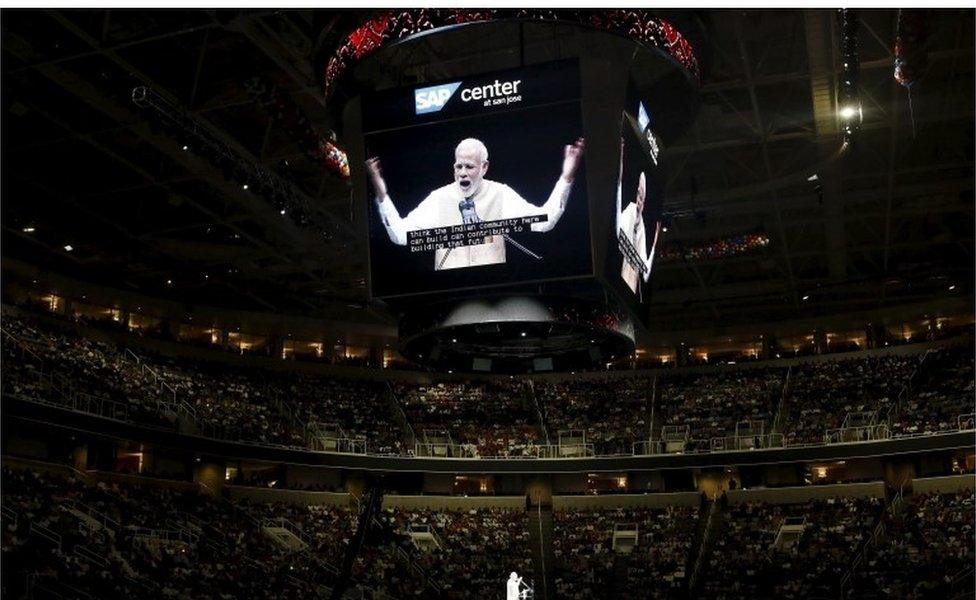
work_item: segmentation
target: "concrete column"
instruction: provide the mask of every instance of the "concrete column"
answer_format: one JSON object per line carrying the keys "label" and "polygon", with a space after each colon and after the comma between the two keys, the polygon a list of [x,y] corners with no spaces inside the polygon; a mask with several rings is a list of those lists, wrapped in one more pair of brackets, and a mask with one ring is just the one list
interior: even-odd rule
{"label": "concrete column", "polygon": [[698,492],[703,493],[710,499],[717,499],[729,486],[729,477],[724,468],[701,470],[695,472],[695,487]]}
{"label": "concrete column", "polygon": [[80,471],[86,471],[88,464],[88,444],[79,444],[72,449],[71,458],[71,463],[74,468]]}
{"label": "concrete column", "polygon": [[826,331],[822,328],[818,328],[814,330],[814,349],[816,354],[823,354],[827,352],[828,348],[828,341]]}
{"label": "concrete column", "polygon": [[898,489],[903,485],[907,485],[916,477],[914,461],[895,457],[885,461],[884,468],[884,477],[886,485],[890,488]]}
{"label": "concrete column", "polygon": [[688,359],[690,351],[686,343],[679,343],[675,348],[675,367],[683,367],[688,365]]}
{"label": "concrete column", "polygon": [[193,481],[197,483],[203,484],[203,492],[219,496],[223,488],[225,480],[225,466],[223,462],[219,462],[211,459],[196,459],[200,462],[194,462],[193,477]]}
{"label": "concrete column", "polygon": [[546,505],[552,506],[552,480],[547,476],[534,476],[527,479],[525,487],[525,494],[529,499],[531,506]]}

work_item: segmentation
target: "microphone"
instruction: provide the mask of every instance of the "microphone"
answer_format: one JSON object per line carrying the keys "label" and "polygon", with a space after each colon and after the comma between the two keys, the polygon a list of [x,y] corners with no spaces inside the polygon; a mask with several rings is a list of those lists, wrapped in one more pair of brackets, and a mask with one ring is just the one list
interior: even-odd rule
{"label": "microphone", "polygon": [[459,202],[458,207],[462,217],[462,223],[465,224],[478,223],[482,221],[476,211],[474,201],[470,198],[465,198]]}
{"label": "microphone", "polygon": [[[472,224],[484,222],[476,212],[475,204],[472,198],[465,198],[458,203],[458,208],[462,217],[462,224]],[[529,256],[540,261],[542,257],[528,249],[526,247],[512,239],[508,234],[502,234],[502,238]],[[437,268],[438,270],[442,268],[453,248],[449,248],[442,258],[440,263]]]}

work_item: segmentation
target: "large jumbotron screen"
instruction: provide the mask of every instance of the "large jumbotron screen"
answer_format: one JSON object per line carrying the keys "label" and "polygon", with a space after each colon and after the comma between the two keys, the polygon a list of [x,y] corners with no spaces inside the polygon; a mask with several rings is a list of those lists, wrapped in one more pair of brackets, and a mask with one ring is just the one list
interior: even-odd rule
{"label": "large jumbotron screen", "polygon": [[620,161],[614,201],[606,203],[605,215],[614,225],[603,276],[627,301],[641,318],[646,318],[650,296],[650,281],[661,236],[663,193],[663,169],[660,163],[659,146],[644,105],[640,103],[637,107],[637,119],[624,112],[621,118]]}
{"label": "large jumbotron screen", "polygon": [[585,150],[580,102],[580,79],[578,61],[563,61],[378,93],[362,99],[367,181],[371,296],[380,298],[592,275],[584,162]]}

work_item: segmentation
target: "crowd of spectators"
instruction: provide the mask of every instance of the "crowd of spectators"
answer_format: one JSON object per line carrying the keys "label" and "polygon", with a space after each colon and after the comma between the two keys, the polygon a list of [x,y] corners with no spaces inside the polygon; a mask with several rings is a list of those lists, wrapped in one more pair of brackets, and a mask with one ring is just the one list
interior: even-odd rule
{"label": "crowd of spectators", "polygon": [[[358,523],[356,507],[220,500],[201,495],[194,489],[172,488],[151,480],[93,484],[63,473],[46,474],[24,469],[3,467],[3,543],[4,597],[18,598],[28,591],[27,575],[68,596],[81,592],[99,598],[292,598],[319,597],[312,589],[334,584]],[[486,509],[447,511],[384,509],[374,519],[352,566],[352,587],[361,589],[366,598],[429,597],[432,582],[443,598],[495,597],[511,569],[516,570],[531,582],[533,573],[526,513],[520,510]],[[300,551],[280,546],[264,533],[266,527],[284,527],[306,545]],[[417,547],[408,530],[426,525],[439,539],[436,547]]]}
{"label": "crowd of spectators", "polygon": [[82,336],[70,328],[42,328],[24,320],[4,315],[3,323],[4,390],[22,396],[40,398],[50,401],[65,397],[101,407],[103,414],[154,424],[173,425],[174,419],[163,416],[158,409],[158,398],[148,392],[156,387],[147,372],[133,370],[126,365],[123,356],[109,344]]}
{"label": "crowd of spectators", "polygon": [[659,396],[658,409],[665,415],[664,424],[675,426],[688,426],[689,439],[706,442],[712,439],[736,435],[738,423],[747,421],[759,425],[749,429],[751,435],[769,434],[782,391],[787,370],[779,368],[748,369],[703,375],[689,375],[660,379],[658,383]]}
{"label": "crowd of spectators", "polygon": [[[42,588],[66,598],[130,599],[197,598],[313,598],[335,583],[357,527],[358,508],[354,505],[330,506],[211,498],[188,484],[135,478],[97,483],[62,468],[41,471],[5,465],[2,472],[2,596],[37,597]],[[795,599],[838,596],[840,583],[855,565],[847,598],[952,598],[973,567],[975,539],[973,490],[916,495],[884,510],[883,499],[839,497],[792,504],[742,503],[722,508],[699,575],[698,593],[717,600],[750,597]],[[440,510],[388,508],[377,512],[352,566],[352,585],[369,598],[486,598],[498,596],[510,570],[537,588],[527,512],[509,509]],[[698,507],[633,508],[556,510],[553,514],[554,596],[578,600],[608,597],[686,598],[701,529]],[[285,548],[266,534],[268,526],[282,526],[305,543],[303,549]],[[636,525],[637,540],[614,544],[614,528],[631,532]],[[794,538],[778,535],[788,519],[804,528]],[[881,531],[857,565],[853,561],[874,531]],[[435,543],[415,543],[410,532],[431,533]]]}
{"label": "crowd of spectators", "polygon": [[421,444],[426,438],[425,432],[448,432],[453,443],[465,448],[468,456],[529,456],[534,446],[544,443],[538,417],[524,389],[524,383],[505,380],[496,382],[445,382],[423,385],[396,384],[395,391]]}
{"label": "crowd of spectators", "polygon": [[629,377],[623,378],[565,380],[557,382],[536,382],[535,392],[544,411],[547,426],[553,443],[557,443],[559,431],[585,431],[586,442],[593,444],[596,454],[631,453],[635,441],[650,439],[650,407],[653,379],[649,377]]}
{"label": "crowd of spectators", "polygon": [[302,597],[311,584],[293,575],[293,563],[251,522],[220,502],[204,498],[194,491],[181,491],[151,486],[107,484],[89,485],[78,478],[3,468],[3,543],[4,597],[20,598],[25,592],[38,593],[38,585],[70,598],[82,595],[108,600],[138,598],[261,598]]}
{"label": "crowd of spectators", "polygon": [[[829,498],[796,504],[743,503],[729,506],[724,526],[716,529],[716,538],[707,563],[703,565],[700,586],[705,595],[716,600],[768,597],[792,599],[838,597],[840,579],[845,575],[856,552],[870,534],[881,513],[884,500],[877,498]],[[798,539],[791,544],[777,543],[777,534],[788,517],[804,520],[804,528]]]}
{"label": "crowd of spectators", "polygon": [[331,425],[337,426],[344,437],[363,441],[368,453],[383,454],[401,454],[404,448],[402,427],[396,423],[393,414],[394,408],[385,396],[389,390],[384,382],[330,377],[301,373],[275,373],[269,384],[282,396],[282,400],[298,409],[301,421],[321,423],[327,432]]}
{"label": "crowd of spectators", "polygon": [[974,496],[972,488],[954,493],[933,493],[910,496],[895,512],[886,512],[884,533],[878,543],[872,545],[856,570],[850,598],[887,598],[896,599],[951,598],[962,592],[972,594],[972,571],[975,560],[976,534],[974,527]]}
{"label": "crowd of spectators", "polygon": [[[190,423],[194,433],[261,443],[386,454],[409,454],[409,441],[444,443],[449,435],[457,455],[473,457],[539,457],[539,445],[558,444],[562,431],[582,432],[597,455],[630,454],[636,441],[659,440],[666,425],[687,433],[689,450],[709,450],[711,440],[743,433],[738,424],[750,423],[749,436],[772,432],[787,372],[783,367],[747,368],[707,373],[663,374],[655,379],[646,375],[526,381],[505,379],[439,382],[420,384],[343,378],[301,370],[267,369],[165,356],[139,350],[139,357],[109,342],[79,335],[75,329],[4,314],[5,392],[51,402],[66,395],[96,402],[100,414],[169,428]],[[961,415],[972,414],[974,379],[972,346],[934,351],[922,361],[922,353],[861,357],[796,364],[791,370],[779,428],[787,444],[820,443],[827,440],[827,431],[846,426],[885,424],[890,415],[893,434],[937,433],[959,428]],[[899,401],[899,396],[917,370],[913,388]],[[346,445],[318,443],[322,437],[350,442]],[[180,406],[188,406],[194,415],[180,417]],[[972,417],[962,425],[973,427]]]}
{"label": "crowd of spectators", "polygon": [[[921,360],[921,354],[850,358],[801,364],[793,369],[791,377],[791,413],[785,433],[788,443],[817,443],[825,441],[825,431],[842,427],[849,413],[876,413],[879,423],[886,417]],[[870,419],[853,424],[869,425]]]}
{"label": "crowd of spectators", "polygon": [[4,357],[12,368],[10,380],[11,391],[19,395],[37,396],[51,393],[49,381],[62,379],[78,390],[97,398],[104,397],[127,407],[127,415],[142,421],[157,421],[161,414],[169,414],[172,422],[174,404],[185,401],[192,407],[196,424],[204,434],[222,438],[287,445],[304,445],[308,442],[305,427],[310,422],[339,426],[342,435],[365,442],[369,451],[380,453],[399,453],[402,449],[401,428],[393,420],[390,407],[382,398],[383,387],[381,383],[349,380],[305,374],[276,372],[153,355],[143,352],[138,356],[127,354],[112,344],[82,337],[69,328],[62,329],[32,323],[6,314],[2,326],[14,339],[4,339]]}
{"label": "crowd of spectators", "polygon": [[[683,598],[687,590],[688,564],[698,523],[698,507],[635,508],[604,510],[559,510],[554,512],[553,546],[556,561],[554,582],[556,597],[578,600],[611,597]],[[614,528],[619,524],[625,528],[635,524],[638,532],[636,545],[615,550],[613,544]]]}
{"label": "crowd of spectators", "polygon": [[516,571],[527,582],[533,581],[533,570],[526,512],[520,510],[485,508],[455,511],[435,511],[428,509],[384,509],[382,518],[395,530],[405,535],[409,530],[430,532],[437,542],[422,547],[412,543],[409,552],[446,599],[489,598],[500,596],[501,587],[511,571]]}
{"label": "crowd of spectators", "polygon": [[970,345],[958,347],[938,350],[925,359],[927,368],[922,374],[921,381],[917,383],[915,392],[900,409],[892,424],[893,434],[937,433],[955,429],[960,426],[973,428],[974,396],[974,348]]}

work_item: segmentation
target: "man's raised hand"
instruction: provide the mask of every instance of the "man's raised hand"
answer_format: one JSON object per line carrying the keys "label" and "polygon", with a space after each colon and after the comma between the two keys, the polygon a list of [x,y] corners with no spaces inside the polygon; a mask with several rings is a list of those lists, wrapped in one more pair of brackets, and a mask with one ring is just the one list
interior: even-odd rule
{"label": "man's raised hand", "polygon": [[585,146],[584,138],[579,138],[572,144],[566,145],[564,149],[564,158],[561,177],[568,182],[573,182],[577,168],[584,152]]}
{"label": "man's raised hand", "polygon": [[377,198],[380,201],[387,196],[387,188],[381,172],[381,164],[379,158],[374,157],[365,161],[368,176]]}

